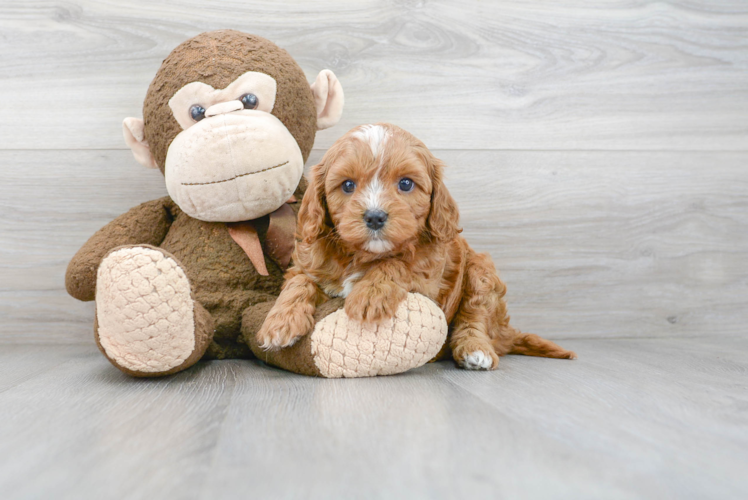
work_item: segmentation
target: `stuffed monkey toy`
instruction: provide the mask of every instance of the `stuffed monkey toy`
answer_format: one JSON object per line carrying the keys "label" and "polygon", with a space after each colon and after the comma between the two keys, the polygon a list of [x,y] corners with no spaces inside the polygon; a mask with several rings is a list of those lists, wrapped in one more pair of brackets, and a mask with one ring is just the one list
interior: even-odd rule
{"label": "stuffed monkey toy", "polygon": [[310,87],[301,68],[285,50],[260,37],[231,30],[204,33],[182,43],[163,61],[146,94],[142,119],[126,118],[123,124],[125,139],[139,164],[162,171],[169,196],[141,204],[115,219],[92,236],[71,260],[66,273],[66,287],[71,296],[83,301],[95,301],[94,335],[100,350],[113,365],[132,376],[151,377],[177,373],[202,359],[249,358],[254,355],[277,367],[308,375],[330,377],[357,377],[399,373],[423,364],[435,356],[445,341],[448,328],[440,308],[423,296],[410,294],[392,320],[379,325],[360,324],[345,317],[342,299],[333,299],[318,307],[316,329],[293,346],[277,351],[262,351],[254,338],[279,292],[293,251],[296,214],[306,186],[302,173],[317,131],[335,125],[342,114],[343,90],[333,72],[324,69]]}

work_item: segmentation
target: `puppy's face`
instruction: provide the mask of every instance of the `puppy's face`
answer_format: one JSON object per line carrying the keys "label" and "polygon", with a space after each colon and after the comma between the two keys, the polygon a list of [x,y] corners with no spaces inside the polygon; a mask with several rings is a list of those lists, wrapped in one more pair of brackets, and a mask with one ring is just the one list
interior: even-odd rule
{"label": "puppy's face", "polygon": [[432,241],[448,241],[458,234],[458,210],[442,181],[442,165],[418,139],[398,127],[388,124],[358,126],[337,141],[326,153],[320,164],[313,166],[309,176],[310,185],[304,197],[299,214],[299,236],[303,247],[327,235],[334,235],[350,252],[368,252],[374,255],[400,251],[406,245],[413,245],[422,237]]}
{"label": "puppy's face", "polygon": [[414,241],[426,228],[427,218],[431,210],[432,182],[429,170],[422,153],[411,142],[411,138],[403,131],[384,125],[366,125],[358,128],[346,135],[338,145],[340,149],[328,166],[324,182],[324,189],[328,212],[340,238],[351,248],[377,254],[396,250],[406,243]]}

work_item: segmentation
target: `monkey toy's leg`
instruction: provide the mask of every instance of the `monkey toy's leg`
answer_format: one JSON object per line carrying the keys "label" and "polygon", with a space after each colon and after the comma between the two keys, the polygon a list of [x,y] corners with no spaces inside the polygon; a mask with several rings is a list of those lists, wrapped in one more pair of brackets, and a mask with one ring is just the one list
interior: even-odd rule
{"label": "monkey toy's leg", "polygon": [[129,375],[140,377],[152,377],[172,374],[188,368],[201,358],[212,339],[214,330],[214,320],[201,304],[194,300],[190,283],[180,264],[173,256],[159,248],[146,245],[116,247],[102,261],[97,271],[96,294],[95,337],[100,349],[113,365]]}
{"label": "monkey toy's leg", "polygon": [[343,298],[329,300],[316,307],[313,330],[292,345],[278,350],[263,350],[256,335],[275,302],[268,302],[251,306],[245,310],[242,322],[242,334],[245,341],[256,356],[267,363],[299,374],[331,378],[347,378],[397,374],[421,366],[434,358],[444,344],[447,334],[446,318],[438,305],[423,295],[410,293],[399,306],[394,317],[377,324],[362,323],[352,320],[345,314]]}

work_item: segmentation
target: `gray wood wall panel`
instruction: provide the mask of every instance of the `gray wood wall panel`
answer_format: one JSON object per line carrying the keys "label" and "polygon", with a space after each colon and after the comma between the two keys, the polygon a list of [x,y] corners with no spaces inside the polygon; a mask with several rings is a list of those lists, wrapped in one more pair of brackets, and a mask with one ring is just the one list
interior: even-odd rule
{"label": "gray wood wall panel", "polygon": [[0,143],[2,149],[123,148],[120,123],[125,116],[139,115],[145,91],[161,60],[180,42],[204,30],[234,28],[263,35],[289,50],[312,79],[323,68],[332,68],[342,80],[348,100],[343,121],[337,128],[321,133],[315,147],[326,148],[343,132],[360,123],[390,121],[413,131],[434,149],[613,149],[748,150],[748,4],[742,1],[668,1],[621,0],[613,2],[565,1],[364,1],[360,2],[295,0],[287,2],[225,0],[219,3],[195,1],[66,1],[4,0],[0,5],[0,93],[3,97]]}
{"label": "gray wood wall panel", "polygon": [[[509,288],[510,313],[518,327],[554,338],[742,335],[748,320],[748,175],[748,153],[668,152],[436,151],[448,165],[447,183],[461,207],[464,234],[477,250],[490,252]],[[136,204],[165,194],[161,175],[136,164],[129,151],[0,151],[0,211],[0,338],[15,342],[90,342],[92,305],[80,303],[64,294],[63,277],[68,260],[95,230]],[[315,150],[309,162],[319,159],[323,151]]]}
{"label": "gray wood wall panel", "polygon": [[99,227],[137,203],[166,194],[158,173],[141,170],[123,147],[121,118],[139,114],[146,87],[164,56],[177,44],[200,31],[229,27],[264,35],[291,51],[311,79],[323,67],[333,68],[345,86],[347,101],[342,124],[319,134],[312,162],[349,127],[365,122],[392,121],[415,133],[450,164],[449,183],[462,208],[465,233],[476,248],[491,253],[509,287],[510,310],[517,326],[555,338],[726,335],[744,334],[747,313],[748,191],[748,3],[737,1],[669,1],[621,0],[614,2],[493,1],[291,2],[106,1],[6,0],[0,4],[0,94],[3,98],[0,142],[0,339],[16,342],[89,342],[92,307],[66,297],[62,285],[65,265],[77,248]]}

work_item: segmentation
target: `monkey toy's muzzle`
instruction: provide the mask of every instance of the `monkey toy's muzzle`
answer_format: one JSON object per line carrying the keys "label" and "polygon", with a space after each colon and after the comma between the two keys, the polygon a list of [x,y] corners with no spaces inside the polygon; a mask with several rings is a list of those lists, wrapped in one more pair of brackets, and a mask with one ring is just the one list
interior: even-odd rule
{"label": "monkey toy's muzzle", "polygon": [[272,114],[256,110],[242,110],[209,117],[196,123],[179,134],[170,145],[165,166],[165,176],[168,193],[177,205],[187,214],[194,218],[206,221],[235,222],[258,218],[274,211],[290,198],[298,185],[303,172],[303,158],[297,142],[285,126]]}

